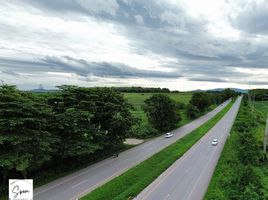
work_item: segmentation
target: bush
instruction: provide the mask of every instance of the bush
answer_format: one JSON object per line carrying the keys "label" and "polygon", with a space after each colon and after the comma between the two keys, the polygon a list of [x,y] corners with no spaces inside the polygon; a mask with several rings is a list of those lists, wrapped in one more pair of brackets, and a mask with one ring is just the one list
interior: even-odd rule
{"label": "bush", "polygon": [[176,105],[177,103],[177,109],[184,109],[185,108],[185,104],[181,102],[177,102]]}
{"label": "bush", "polygon": [[150,124],[146,123],[142,123],[140,124],[134,125],[131,130],[130,136],[132,137],[144,139],[147,138],[149,138],[158,134],[158,131],[151,126]]}
{"label": "bush", "polygon": [[196,92],[198,93],[194,93],[191,100],[190,99],[190,104],[197,107],[201,112],[203,112],[208,109],[211,104],[211,102],[208,94],[204,92]]}

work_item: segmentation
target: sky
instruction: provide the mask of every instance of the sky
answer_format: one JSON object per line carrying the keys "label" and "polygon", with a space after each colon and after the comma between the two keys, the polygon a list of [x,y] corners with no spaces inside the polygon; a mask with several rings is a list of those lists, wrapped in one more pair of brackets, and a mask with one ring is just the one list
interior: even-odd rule
{"label": "sky", "polygon": [[264,0],[148,0],[30,0],[10,0],[1,2],[0,13],[0,79],[3,83],[15,85],[24,90],[37,88],[41,84],[46,89],[51,89],[63,84],[91,87],[100,86],[126,86],[165,87],[170,89],[183,91],[199,89],[225,88],[229,87],[249,89],[258,88],[268,88],[268,1]]}

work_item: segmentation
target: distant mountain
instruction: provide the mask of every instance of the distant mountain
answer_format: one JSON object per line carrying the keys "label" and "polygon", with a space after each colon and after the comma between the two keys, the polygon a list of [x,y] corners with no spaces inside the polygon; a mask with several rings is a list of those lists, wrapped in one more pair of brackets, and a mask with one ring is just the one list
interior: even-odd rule
{"label": "distant mountain", "polygon": [[[248,89],[233,88],[232,88],[229,89],[233,90],[237,92],[244,93],[248,93]],[[206,91],[222,91],[227,88],[217,88],[208,90]]]}
{"label": "distant mountain", "polygon": [[34,92],[40,93],[51,92],[55,92],[59,90],[54,90],[50,89],[52,90],[43,89],[37,88],[39,89],[33,89],[29,91]]}
{"label": "distant mountain", "polygon": [[[214,88],[216,89],[203,90],[199,90],[201,89],[190,91],[193,92],[199,92],[206,91],[219,92],[224,90],[227,88]],[[244,93],[248,93],[248,89],[243,89],[235,88],[231,88],[229,89],[233,90],[237,92]]]}

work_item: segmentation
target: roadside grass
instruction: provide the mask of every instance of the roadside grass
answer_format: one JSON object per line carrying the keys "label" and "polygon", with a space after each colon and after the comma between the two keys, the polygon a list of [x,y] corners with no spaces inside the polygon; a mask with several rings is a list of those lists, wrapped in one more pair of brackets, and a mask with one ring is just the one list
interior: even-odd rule
{"label": "roadside grass", "polygon": [[211,119],[207,122],[201,126],[169,146],[154,155],[136,166],[130,169],[121,175],[113,179],[102,186],[96,189],[81,199],[84,200],[128,200],[132,199],[136,196],[147,186],[153,181],[188,150],[203,136],[223,117],[233,104],[231,101],[224,109]]}
{"label": "roadside grass", "polygon": [[[207,200],[229,200],[235,194],[240,194],[239,187],[234,182],[234,178],[239,179],[236,171],[242,170],[238,167],[242,165],[238,158],[238,150],[237,146],[239,143],[239,131],[236,130],[236,128],[243,119],[245,117],[250,117],[252,116],[245,112],[244,106],[242,102],[238,115],[231,132],[230,136],[227,140],[220,158],[207,191],[206,195],[204,199]],[[255,115],[258,115],[258,113],[262,113],[257,118],[258,122],[258,127],[254,128],[252,131],[255,135],[258,141],[260,150],[262,148],[263,136],[265,128],[265,123],[268,105],[268,101],[264,102],[255,101]],[[260,163],[262,164],[258,166],[253,165],[252,167],[254,171],[258,174],[261,179],[260,181],[263,188],[263,196],[259,196],[258,198],[254,198],[254,200],[268,199],[268,161]]]}

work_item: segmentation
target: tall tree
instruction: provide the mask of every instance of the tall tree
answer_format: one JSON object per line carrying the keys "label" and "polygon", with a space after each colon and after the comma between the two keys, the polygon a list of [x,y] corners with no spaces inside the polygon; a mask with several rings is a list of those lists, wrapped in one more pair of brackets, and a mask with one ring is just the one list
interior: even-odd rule
{"label": "tall tree", "polygon": [[191,100],[190,99],[190,104],[192,104],[192,105],[197,107],[201,112],[203,112],[207,109],[209,108],[210,104],[211,104],[209,95],[205,92],[198,92],[194,93]]}
{"label": "tall tree", "polygon": [[9,170],[16,170],[22,172],[24,178],[26,177],[28,168],[35,168],[39,166],[50,159],[53,151],[52,145],[55,141],[55,139],[51,133],[47,131],[48,121],[50,118],[50,112],[46,105],[34,101],[34,98],[28,94],[21,93],[13,86],[2,85],[0,88],[0,150],[0,166]]}
{"label": "tall tree", "polygon": [[129,110],[133,107],[124,99],[122,94],[112,89],[106,88],[86,88],[71,86],[61,86],[60,89],[62,90],[60,94],[52,99],[49,100],[50,104],[55,107],[56,112],[64,112],[64,110],[70,108],[74,108],[91,113],[91,123],[98,127],[102,132],[102,140],[98,140],[103,144],[100,145],[114,145],[122,142],[125,138],[134,122],[134,118]]}
{"label": "tall tree", "polygon": [[180,118],[179,114],[176,110],[176,103],[166,95],[160,94],[155,94],[145,101],[145,104],[144,109],[148,117],[149,121],[152,125],[155,128],[160,131],[168,131],[176,127],[176,124],[179,122]]}

